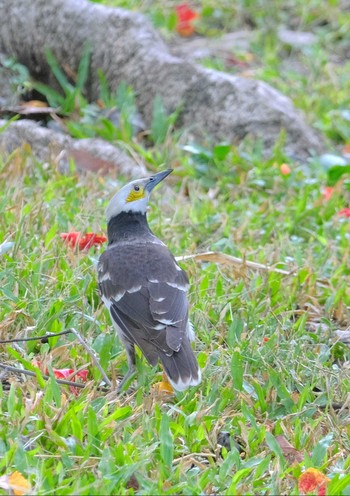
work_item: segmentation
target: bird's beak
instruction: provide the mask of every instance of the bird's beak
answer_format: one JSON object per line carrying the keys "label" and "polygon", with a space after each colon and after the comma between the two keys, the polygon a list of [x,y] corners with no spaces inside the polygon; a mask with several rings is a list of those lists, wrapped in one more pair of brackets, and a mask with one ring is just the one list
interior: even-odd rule
{"label": "bird's beak", "polygon": [[160,173],[155,174],[149,178],[147,183],[146,184],[145,189],[149,192],[151,192],[158,183],[159,183],[169,175],[173,170],[174,169],[167,169],[167,170],[159,172]]}

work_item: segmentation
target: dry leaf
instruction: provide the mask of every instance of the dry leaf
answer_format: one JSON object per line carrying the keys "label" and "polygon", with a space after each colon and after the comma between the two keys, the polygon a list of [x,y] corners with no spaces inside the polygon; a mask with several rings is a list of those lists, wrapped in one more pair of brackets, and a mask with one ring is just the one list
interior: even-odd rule
{"label": "dry leaf", "polygon": [[278,435],[277,437],[276,435],[276,440],[280,446],[283,454],[290,464],[291,463],[298,462],[299,464],[302,460],[303,462],[304,457],[303,453],[292,446],[286,438],[282,435]]}

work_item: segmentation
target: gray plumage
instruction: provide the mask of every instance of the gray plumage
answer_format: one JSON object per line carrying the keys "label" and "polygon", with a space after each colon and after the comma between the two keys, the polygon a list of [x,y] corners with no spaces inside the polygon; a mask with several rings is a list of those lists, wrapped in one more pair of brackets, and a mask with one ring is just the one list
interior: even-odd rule
{"label": "gray plumage", "polygon": [[[129,371],[119,388],[135,369],[135,356],[134,345],[138,346],[150,364],[154,367],[160,359],[174,389],[182,390],[200,382],[200,370],[190,344],[193,334],[192,327],[188,319],[188,307],[187,292],[189,284],[188,278],[183,269],[179,267],[170,251],[149,229],[146,216],[144,196],[138,209],[136,203],[141,200],[125,200],[129,196],[117,194],[107,209],[109,246],[101,256],[98,265],[98,280],[102,298],[110,313],[112,321],[128,353]],[[132,191],[136,184],[137,188],[142,188],[146,196],[150,179],[143,179],[129,184],[121,190]],[[151,177],[151,186],[146,201],[150,192],[158,175]],[[164,172],[159,175],[165,177]]]}

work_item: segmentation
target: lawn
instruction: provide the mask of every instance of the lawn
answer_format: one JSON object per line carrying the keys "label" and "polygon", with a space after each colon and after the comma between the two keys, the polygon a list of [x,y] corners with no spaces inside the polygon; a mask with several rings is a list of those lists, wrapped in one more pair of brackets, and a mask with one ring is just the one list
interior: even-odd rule
{"label": "lawn", "polygon": [[[145,161],[150,172],[172,167],[175,171],[153,193],[148,219],[152,229],[178,257],[212,251],[237,257],[211,261],[193,257],[179,262],[189,275],[191,316],[197,335],[195,349],[204,376],[200,386],[172,396],[153,387],[162,378],[161,367],[152,369],[138,353],[137,374],[129,392],[121,396],[99,388],[103,377],[73,333],[48,339],[0,345],[1,363],[36,371],[37,378],[3,373],[1,394],[0,485],[4,487],[8,476],[18,470],[30,483],[32,494],[299,494],[298,479],[307,469],[314,468],[327,477],[327,494],[350,494],[349,389],[349,347],[338,338],[349,327],[350,283],[349,255],[350,215],[349,149],[350,145],[350,60],[350,12],[342,1],[280,2],[247,1],[233,2],[206,0],[192,4],[201,14],[196,29],[209,38],[244,27],[254,33],[249,49],[236,55],[243,64],[227,66],[219,57],[203,60],[204,65],[262,79],[289,96],[326,141],[328,153],[298,163],[283,154],[283,135],[268,158],[258,143],[247,140],[239,145],[227,143],[213,145],[188,142],[161,111],[154,117],[153,130],[148,141],[133,138],[127,131],[116,134],[126,147]],[[125,177],[61,174],[54,163],[35,162],[28,147],[0,160],[0,336],[1,340],[57,333],[74,327],[94,351],[112,383],[127,371],[126,355],[110,324],[110,317],[98,297],[96,264],[103,245],[80,251],[65,244],[59,235],[72,231],[106,233],[104,210],[115,190],[129,180]],[[174,2],[112,1],[108,4],[143,11],[167,39],[174,42]],[[86,387],[77,392],[57,383],[52,369],[88,370]],[[278,31],[281,26],[314,33],[313,43],[298,48],[281,42]],[[33,364],[36,359],[51,378],[46,382]],[[157,134],[158,122],[168,132]]]}

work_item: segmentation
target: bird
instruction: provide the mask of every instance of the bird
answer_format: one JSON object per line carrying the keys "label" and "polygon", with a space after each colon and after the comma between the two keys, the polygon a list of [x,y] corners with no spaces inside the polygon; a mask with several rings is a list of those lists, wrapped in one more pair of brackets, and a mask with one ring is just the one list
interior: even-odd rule
{"label": "bird", "polygon": [[114,327],[126,351],[128,363],[127,373],[118,385],[119,393],[125,384],[136,371],[135,346],[139,348],[150,365],[154,366],[160,361],[171,384],[176,391],[183,391],[189,387],[198,385],[201,380],[201,371],[191,345],[195,337],[193,326],[189,319],[189,305],[187,295],[189,280],[187,274],[177,263],[172,253],[162,241],[152,233],[147,220],[147,211],[150,195],[154,188],[174,170],[168,168],[149,177],[131,181],[120,189],[112,198],[107,206],[106,213],[108,245],[100,257],[97,265],[98,283],[102,301],[108,309]]}

